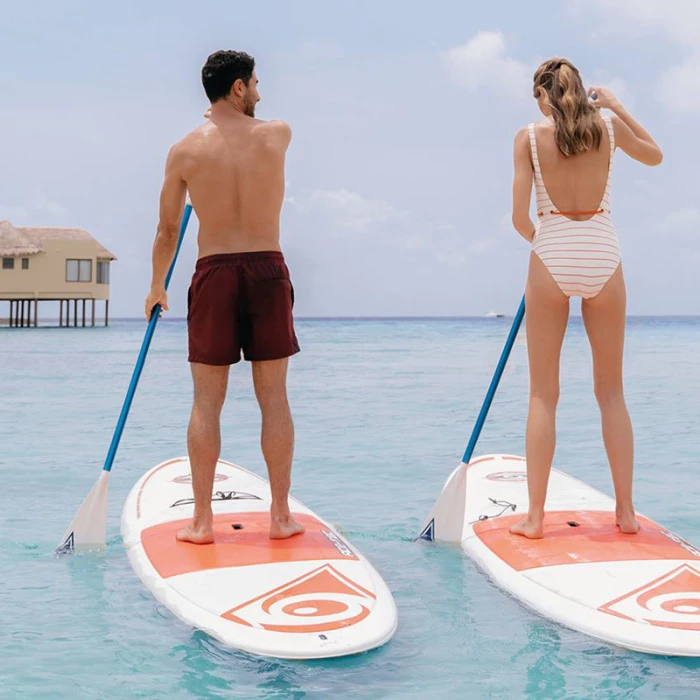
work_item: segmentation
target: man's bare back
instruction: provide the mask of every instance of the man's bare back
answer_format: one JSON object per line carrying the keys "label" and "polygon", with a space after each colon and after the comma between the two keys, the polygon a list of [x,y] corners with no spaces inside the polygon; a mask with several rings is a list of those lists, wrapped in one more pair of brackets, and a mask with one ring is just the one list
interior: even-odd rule
{"label": "man's bare back", "polygon": [[212,106],[210,122],[193,131],[174,147],[182,176],[187,186],[193,206],[200,223],[198,239],[199,257],[223,253],[233,253],[280,249],[280,214],[284,196],[285,182],[284,174],[285,156],[291,137],[291,129],[282,121],[263,122],[235,111],[226,101]]}

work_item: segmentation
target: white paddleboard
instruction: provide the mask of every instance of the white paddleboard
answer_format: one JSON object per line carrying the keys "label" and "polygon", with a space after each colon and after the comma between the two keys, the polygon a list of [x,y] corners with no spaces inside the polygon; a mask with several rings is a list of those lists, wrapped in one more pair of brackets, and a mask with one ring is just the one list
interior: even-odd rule
{"label": "white paddleboard", "polygon": [[[616,528],[614,499],[559,471],[552,470],[547,496],[544,539],[532,540],[510,534],[509,527],[527,512],[528,503],[525,459],[509,455],[487,455],[455,469],[427,523],[423,536],[427,539],[460,541],[462,549],[504,589],[544,616],[593,637],[634,651],[673,656],[700,656],[700,550],[644,516],[638,516],[641,528],[637,535],[625,535]],[[450,514],[460,519],[450,524]]]}
{"label": "white paddleboard", "polygon": [[389,589],[372,565],[331,526],[298,501],[290,497],[290,507],[296,519],[306,527],[306,533],[283,541],[268,538],[270,497],[269,482],[236,465],[221,460],[217,464],[213,499],[215,542],[207,546],[178,542],[174,534],[188,522],[194,512],[189,459],[179,458],[159,464],[144,475],[132,489],[123,508],[121,530],[131,565],[153,595],[182,621],[209,634],[229,647],[259,655],[290,659],[305,659],[333,657],[363,652],[382,645],[392,637],[397,627],[397,609]]}

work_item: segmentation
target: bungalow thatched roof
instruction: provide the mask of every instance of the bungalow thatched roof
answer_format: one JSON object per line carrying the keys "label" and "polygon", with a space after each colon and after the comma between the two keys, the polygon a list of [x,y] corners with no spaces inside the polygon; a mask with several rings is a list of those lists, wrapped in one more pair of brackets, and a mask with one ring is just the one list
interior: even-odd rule
{"label": "bungalow thatched roof", "polygon": [[94,241],[97,247],[97,259],[116,260],[116,256],[99,243],[86,231],[81,229],[65,228],[31,227],[15,227],[8,221],[1,221],[0,226],[0,256],[15,257],[33,255],[44,251],[43,243],[49,240],[87,240]]}
{"label": "bungalow thatched roof", "polygon": [[95,242],[97,246],[97,258],[112,260],[117,260],[116,256],[108,250],[97,241],[86,231],[82,229],[64,228],[28,227],[18,227],[19,231],[25,234],[40,244],[48,240],[91,240]]}
{"label": "bungalow thatched roof", "polygon": [[0,256],[5,257],[10,257],[31,256],[43,252],[41,244],[35,239],[5,220],[0,222]]}

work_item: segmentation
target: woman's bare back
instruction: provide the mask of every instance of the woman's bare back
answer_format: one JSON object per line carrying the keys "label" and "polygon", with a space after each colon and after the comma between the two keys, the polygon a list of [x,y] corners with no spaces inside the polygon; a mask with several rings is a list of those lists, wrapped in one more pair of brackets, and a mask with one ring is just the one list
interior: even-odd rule
{"label": "woman's bare back", "polygon": [[[563,212],[595,212],[599,207],[604,195],[608,176],[610,156],[610,141],[604,121],[600,116],[598,120],[602,131],[602,137],[600,147],[578,155],[566,156],[561,153],[555,140],[555,127],[553,119],[545,118],[536,124],[535,130],[540,167],[545,187],[556,209]],[[591,214],[584,215],[569,215],[572,220],[583,220],[590,218]]]}

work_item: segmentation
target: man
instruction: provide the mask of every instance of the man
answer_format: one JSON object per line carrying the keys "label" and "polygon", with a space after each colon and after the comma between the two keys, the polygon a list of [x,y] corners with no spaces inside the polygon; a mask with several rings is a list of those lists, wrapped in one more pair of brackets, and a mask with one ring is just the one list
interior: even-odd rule
{"label": "man", "polygon": [[254,118],[255,106],[260,99],[254,59],[243,52],[219,51],[209,57],[202,71],[203,86],[211,104],[208,121],[173,146],[168,155],[160,201],[160,219],[153,250],[153,277],[145,308],[147,318],[156,304],[168,309],[165,287],[166,275],[175,253],[187,191],[200,223],[197,264],[188,296],[188,345],[194,388],[194,401],[188,432],[188,445],[195,502],[193,522],[177,534],[178,540],[201,544],[213,543],[211,498],[216,464],[220,454],[220,415],[225,400],[230,366],[240,360],[241,349],[246,360],[251,361],[255,391],[262,415],[262,450],[268,469],[272,495],[270,537],[279,540],[305,531],[291,516],[288,501],[294,440],[294,429],[286,394],[287,359],[299,351],[293,323],[293,289],[279,243],[280,212],[283,201],[285,155],[291,139],[290,127],[282,121],[265,122]]}

